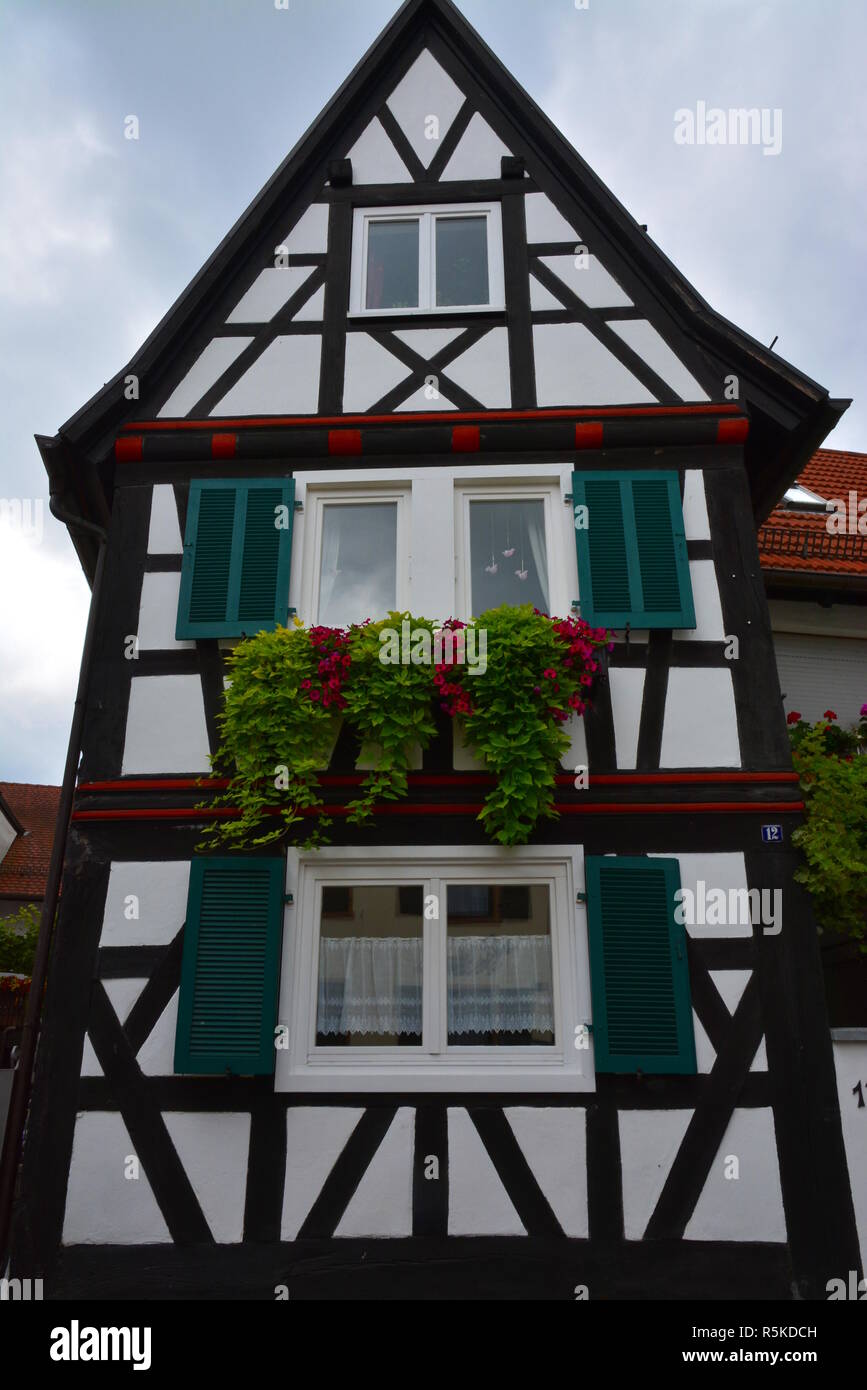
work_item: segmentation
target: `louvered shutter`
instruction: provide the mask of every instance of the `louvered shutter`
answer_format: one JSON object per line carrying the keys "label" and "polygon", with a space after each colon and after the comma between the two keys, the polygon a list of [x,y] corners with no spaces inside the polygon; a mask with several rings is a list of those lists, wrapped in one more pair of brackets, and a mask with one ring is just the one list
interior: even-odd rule
{"label": "louvered shutter", "polygon": [[176,1074],[273,1074],[274,1066],[275,1028],[284,899],[285,860],[240,856],[228,858],[202,858],[192,860],[184,943],[175,1054]]}
{"label": "louvered shutter", "polygon": [[217,480],[191,482],[188,509],[176,636],[180,639],[239,637],[285,624],[287,616],[295,485],[293,479]]}
{"label": "louvered shutter", "polygon": [[696,1074],[696,1064],[685,928],[675,921],[675,895],[681,884],[677,860],[636,857],[587,857],[586,873],[595,1059],[597,1073]]}
{"label": "louvered shutter", "polygon": [[678,477],[674,472],[640,471],[598,471],[573,474],[573,499],[575,507],[586,506],[588,517],[587,529],[576,526],[581,615],[590,625],[614,629],[633,628],[693,629],[696,625]]}

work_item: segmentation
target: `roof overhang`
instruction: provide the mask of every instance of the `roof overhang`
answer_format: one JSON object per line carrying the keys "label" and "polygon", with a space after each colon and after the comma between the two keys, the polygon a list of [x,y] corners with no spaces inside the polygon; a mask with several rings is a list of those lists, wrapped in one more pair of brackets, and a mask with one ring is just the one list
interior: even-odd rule
{"label": "roof overhang", "polygon": [[[215,287],[243,265],[254,242],[292,199],[314,193],[342,129],[361,112],[372,90],[428,28],[471,69],[491,102],[520,125],[526,154],[584,209],[582,229],[605,231],[637,274],[648,280],[677,323],[721,376],[737,375],[740,385],[738,404],[750,419],[750,437],[744,449],[755,516],[760,524],[840,418],[850,402],[830,398],[828,391],[753,339],[710,307],[598,178],[471,27],[450,0],[407,0],[325,108],[129,363],[63,425],[55,440],[39,440],[43,459],[64,495],[76,494],[79,507],[92,507],[98,516],[109,510],[115,438],[138,414],[138,405],[126,398],[123,387],[128,374],[138,377],[141,399],[153,392],[207,316]],[[87,538],[74,540],[86,572],[91,574],[94,548]],[[97,487],[102,497],[80,495]]]}

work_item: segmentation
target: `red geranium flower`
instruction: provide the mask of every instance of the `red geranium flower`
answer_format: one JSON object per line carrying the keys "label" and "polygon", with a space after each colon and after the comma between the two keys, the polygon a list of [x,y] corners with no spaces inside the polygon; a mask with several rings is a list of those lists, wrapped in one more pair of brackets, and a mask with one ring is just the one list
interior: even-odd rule
{"label": "red geranium flower", "polygon": [[796,712],[792,711],[787,718],[787,724],[792,725],[799,723],[802,717],[800,712]]}
{"label": "red geranium flower", "polygon": [[836,721],[837,717],[836,713],[830,710],[825,710],[823,717],[830,720]]}

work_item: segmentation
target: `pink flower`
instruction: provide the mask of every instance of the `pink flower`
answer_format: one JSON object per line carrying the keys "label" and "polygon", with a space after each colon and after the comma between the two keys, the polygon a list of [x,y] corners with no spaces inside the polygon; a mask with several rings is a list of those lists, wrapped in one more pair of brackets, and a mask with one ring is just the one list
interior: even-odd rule
{"label": "pink flower", "polygon": [[867,716],[867,702],[860,708],[860,714],[862,717]]}
{"label": "pink flower", "polygon": [[551,680],[555,680],[557,675],[556,671],[550,668],[543,671],[543,678]]}
{"label": "pink flower", "polygon": [[310,697],[313,702],[319,702],[321,698],[321,693],[316,690],[311,690]]}
{"label": "pink flower", "polygon": [[312,685],[311,680],[307,679],[303,681],[301,686],[302,690],[309,691]]}

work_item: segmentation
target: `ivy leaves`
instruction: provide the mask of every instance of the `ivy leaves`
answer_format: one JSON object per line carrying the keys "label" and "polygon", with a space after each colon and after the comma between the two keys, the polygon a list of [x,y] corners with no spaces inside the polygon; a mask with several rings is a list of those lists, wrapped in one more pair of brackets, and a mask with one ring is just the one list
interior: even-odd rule
{"label": "ivy leaves", "polygon": [[811,727],[801,720],[792,731],[793,765],[799,776],[807,808],[806,823],[792,834],[793,843],[803,852],[805,862],[795,873],[795,878],[809,889],[821,929],[853,937],[860,943],[862,951],[867,950],[867,754],[857,751],[864,746],[867,721],[862,718],[860,731],[849,734],[822,721]]}
{"label": "ivy leaves", "polygon": [[461,645],[436,640],[440,626],[402,612],[346,630],[299,627],[263,632],[240,643],[228,658],[230,681],[219,721],[220,751],[211,761],[214,772],[227,778],[230,785],[212,804],[217,813],[208,844],[242,848],[288,837],[306,847],[325,843],[332,823],[322,797],[320,774],[328,765],[342,718],[358,737],[372,766],[346,812],[349,824],[370,824],[376,803],[406,798],[413,755],[429,746],[437,731],[433,702],[463,720],[467,739],[495,779],[479,818],[492,839],[507,846],[527,842],[539,818],[555,816],[553,797],[557,769],[571,742],[564,728],[571,713],[583,714],[608,635],[574,619],[554,620],[528,607],[492,609],[469,627],[451,621],[444,631]]}

